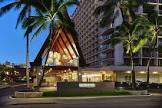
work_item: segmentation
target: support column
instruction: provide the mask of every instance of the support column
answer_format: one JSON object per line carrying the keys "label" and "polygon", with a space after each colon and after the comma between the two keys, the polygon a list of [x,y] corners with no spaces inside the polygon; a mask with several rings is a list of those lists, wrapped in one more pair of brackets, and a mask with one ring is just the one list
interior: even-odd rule
{"label": "support column", "polygon": [[78,70],[77,72],[78,82],[82,82],[82,74],[79,63],[79,57],[76,58],[77,62]]}
{"label": "support column", "polygon": [[77,76],[78,78],[78,82],[82,82],[82,73],[80,68],[78,68]]}
{"label": "support column", "polygon": [[38,86],[39,82],[41,78],[42,73],[41,70],[41,66],[36,66],[34,67],[34,71],[36,74],[36,78],[34,83],[36,83],[33,85]]}

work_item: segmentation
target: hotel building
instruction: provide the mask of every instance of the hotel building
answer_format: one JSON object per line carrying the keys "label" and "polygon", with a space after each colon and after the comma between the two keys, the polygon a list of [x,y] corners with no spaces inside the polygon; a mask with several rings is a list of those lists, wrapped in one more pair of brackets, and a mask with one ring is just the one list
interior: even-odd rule
{"label": "hotel building", "polygon": [[[72,16],[73,21],[75,22],[76,30],[78,32],[79,38],[79,42],[85,59],[88,66],[88,68],[81,69],[82,77],[82,81],[101,81],[105,80],[120,81],[131,81],[131,77],[130,70],[131,70],[130,63],[130,59],[129,55],[124,52],[126,52],[123,47],[122,43],[112,46],[110,45],[111,34],[107,35],[103,34],[106,32],[110,32],[112,27],[113,28],[121,24],[123,19],[121,15],[120,15],[115,19],[113,24],[108,28],[100,28],[99,24],[100,20],[100,17],[96,18],[94,15],[94,10],[100,5],[104,4],[105,0],[80,0],[80,6],[77,7],[73,15]],[[144,46],[136,55],[135,53],[135,62],[136,80],[144,81],[145,82],[147,77],[146,68],[147,62],[149,58],[149,53],[148,46]],[[162,52],[158,51],[160,52],[156,52],[153,56],[153,59],[151,60],[150,73],[150,82],[162,83]],[[151,10],[157,10],[158,13],[160,18],[162,14],[162,0],[147,0],[148,2],[147,7],[149,6],[149,9],[142,6],[135,10],[137,14],[139,13],[143,13],[154,12]],[[160,32],[157,41],[157,46],[161,45],[162,43],[162,32]],[[115,10],[120,12],[121,11],[118,9]]]}

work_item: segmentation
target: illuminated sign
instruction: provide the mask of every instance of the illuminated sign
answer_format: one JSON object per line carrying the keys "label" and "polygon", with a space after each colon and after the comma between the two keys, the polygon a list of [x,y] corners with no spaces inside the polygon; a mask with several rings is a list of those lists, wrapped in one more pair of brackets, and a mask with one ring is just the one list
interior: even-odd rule
{"label": "illuminated sign", "polygon": [[79,83],[79,87],[82,88],[92,88],[96,87],[95,83]]}

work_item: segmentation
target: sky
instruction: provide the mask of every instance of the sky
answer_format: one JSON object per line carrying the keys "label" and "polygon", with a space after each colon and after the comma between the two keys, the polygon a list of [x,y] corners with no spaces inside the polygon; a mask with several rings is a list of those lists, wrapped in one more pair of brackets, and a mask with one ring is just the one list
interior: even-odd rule
{"label": "sky", "polygon": [[[26,40],[24,37],[24,30],[20,27],[16,29],[15,28],[17,18],[18,14],[18,11],[14,10],[11,10],[11,11],[4,15],[5,16],[0,17],[0,63],[4,63],[7,61],[8,61],[12,63],[19,64],[25,64],[26,56]],[[45,40],[47,36],[48,32],[46,31],[44,32],[43,32],[36,38],[32,40],[30,40],[29,57],[29,62],[32,62],[35,58]],[[69,8],[68,11],[70,15],[74,12],[75,7],[73,6]],[[1,4],[0,6],[2,6]]]}

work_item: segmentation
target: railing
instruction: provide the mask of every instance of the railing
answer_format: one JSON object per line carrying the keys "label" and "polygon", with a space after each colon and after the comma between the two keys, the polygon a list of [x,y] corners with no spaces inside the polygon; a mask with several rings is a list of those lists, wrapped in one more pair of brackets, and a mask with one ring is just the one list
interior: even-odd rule
{"label": "railing", "polygon": [[98,39],[99,41],[103,41],[111,38],[110,37],[109,35],[101,35],[103,36],[99,36]]}
{"label": "railing", "polygon": [[101,46],[99,50],[104,50],[112,48],[110,45],[102,45],[102,48]]}
{"label": "railing", "polygon": [[162,0],[143,0],[144,2],[148,2],[157,3],[162,3]]}

